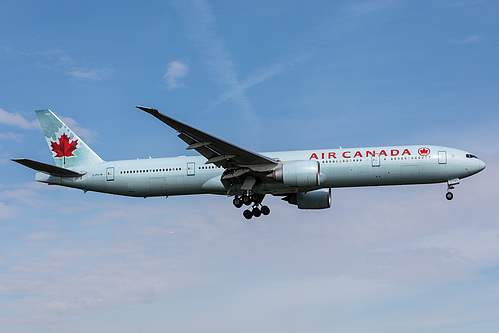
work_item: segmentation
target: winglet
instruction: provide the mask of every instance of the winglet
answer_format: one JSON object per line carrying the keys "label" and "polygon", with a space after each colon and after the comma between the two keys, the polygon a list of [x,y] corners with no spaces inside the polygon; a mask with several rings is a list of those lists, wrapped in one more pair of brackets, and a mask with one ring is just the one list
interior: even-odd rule
{"label": "winglet", "polygon": [[155,113],[159,113],[160,112],[156,109],[148,107],[142,106],[135,106],[135,107],[144,111],[151,114]]}

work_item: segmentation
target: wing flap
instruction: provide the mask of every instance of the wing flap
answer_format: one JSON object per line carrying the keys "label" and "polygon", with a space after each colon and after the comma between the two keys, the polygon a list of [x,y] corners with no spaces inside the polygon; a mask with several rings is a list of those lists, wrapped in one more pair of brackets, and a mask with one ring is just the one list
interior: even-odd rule
{"label": "wing flap", "polygon": [[[197,151],[200,154],[209,160],[210,159],[221,155],[215,151],[214,151],[207,146],[205,145],[199,145],[200,142],[184,133],[179,133],[178,137],[189,145],[186,149],[190,150],[189,147],[195,147],[191,149],[193,149]],[[220,162],[217,166],[221,166]]]}
{"label": "wing flap", "polygon": [[211,144],[210,142],[206,142],[202,141],[203,142],[197,142],[189,145],[186,149],[186,150],[197,149],[195,148],[205,147],[209,146]]}
{"label": "wing flap", "polygon": [[81,173],[71,170],[59,167],[28,159],[24,158],[12,159],[15,162],[35,170],[41,172],[55,176],[62,177],[79,177],[84,175],[86,173]]}

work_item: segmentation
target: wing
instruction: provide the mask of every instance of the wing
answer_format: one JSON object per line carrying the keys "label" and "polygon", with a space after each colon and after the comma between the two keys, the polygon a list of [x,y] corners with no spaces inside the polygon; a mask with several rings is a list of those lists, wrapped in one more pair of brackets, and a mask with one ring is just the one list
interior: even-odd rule
{"label": "wing", "polygon": [[188,144],[187,150],[193,149],[207,159],[206,165],[212,163],[218,166],[228,169],[249,169],[253,171],[262,172],[269,171],[278,165],[278,161],[268,157],[243,148],[223,140],[187,125],[161,113],[156,109],[140,106],[136,107],[150,114],[179,132],[178,137]]}

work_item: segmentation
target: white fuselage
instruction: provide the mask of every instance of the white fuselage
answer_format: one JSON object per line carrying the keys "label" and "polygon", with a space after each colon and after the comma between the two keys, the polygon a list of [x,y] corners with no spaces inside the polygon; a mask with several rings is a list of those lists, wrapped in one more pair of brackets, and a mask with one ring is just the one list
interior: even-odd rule
{"label": "white fuselage", "polygon": [[[262,153],[281,162],[303,160],[317,160],[320,164],[320,186],[309,188],[296,188],[274,181],[265,182],[255,185],[253,192],[265,194],[281,194],[325,188],[438,183],[462,179],[483,170],[485,165],[481,160],[462,150],[439,146],[405,146],[309,150]],[[37,172],[36,181],[93,191],[121,195],[142,197],[199,194],[230,194],[221,181],[221,176],[225,169],[209,164],[205,164],[206,160],[203,156],[189,156],[185,157],[144,159],[104,162],[72,169],[86,174],[78,178],[63,178]]]}

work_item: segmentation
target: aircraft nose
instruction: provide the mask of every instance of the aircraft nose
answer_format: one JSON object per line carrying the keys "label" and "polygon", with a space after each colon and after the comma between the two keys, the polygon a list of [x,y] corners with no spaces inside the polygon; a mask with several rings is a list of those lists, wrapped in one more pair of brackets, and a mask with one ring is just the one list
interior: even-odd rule
{"label": "aircraft nose", "polygon": [[478,167],[478,172],[479,172],[485,169],[486,168],[486,164],[481,160],[479,160]]}

